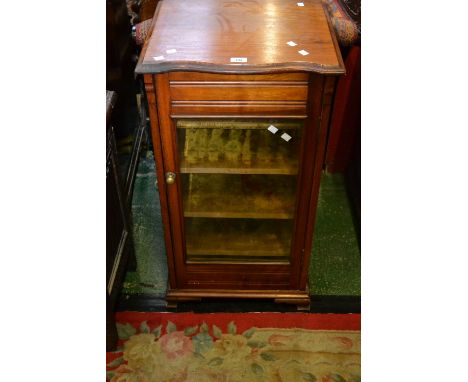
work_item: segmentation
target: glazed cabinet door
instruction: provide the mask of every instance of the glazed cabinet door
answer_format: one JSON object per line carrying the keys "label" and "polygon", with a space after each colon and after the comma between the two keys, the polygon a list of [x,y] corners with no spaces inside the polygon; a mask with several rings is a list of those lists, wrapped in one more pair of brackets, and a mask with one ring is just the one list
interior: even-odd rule
{"label": "glazed cabinet door", "polygon": [[253,116],[189,116],[171,115],[171,94],[166,75],[155,76],[161,147],[163,156],[164,189],[166,193],[171,230],[172,258],[175,283],[171,288],[238,289],[298,289],[304,245],[313,173],[314,126],[308,118]]}
{"label": "glazed cabinet door", "polygon": [[291,263],[291,247],[294,229],[299,167],[299,157],[303,127],[303,121],[286,120],[278,121],[251,119],[246,120],[226,119],[180,119],[174,121],[177,137],[177,152],[185,244],[185,259],[187,263],[205,262],[210,263],[230,262],[246,264],[264,262]]}

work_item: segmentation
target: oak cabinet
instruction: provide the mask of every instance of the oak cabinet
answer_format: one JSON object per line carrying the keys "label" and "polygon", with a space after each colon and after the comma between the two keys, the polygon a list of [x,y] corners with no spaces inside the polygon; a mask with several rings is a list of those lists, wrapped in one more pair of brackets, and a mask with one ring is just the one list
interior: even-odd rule
{"label": "oak cabinet", "polygon": [[309,305],[307,281],[315,215],[328,123],[336,76],[344,73],[344,68],[332,29],[320,2],[308,1],[299,6],[294,2],[275,0],[261,2],[217,0],[194,0],[190,2],[162,0],[156,11],[151,34],[147,39],[136,70],[143,74],[147,94],[163,219],[169,271],[168,301],[173,302],[210,297],[270,298],[304,307]]}

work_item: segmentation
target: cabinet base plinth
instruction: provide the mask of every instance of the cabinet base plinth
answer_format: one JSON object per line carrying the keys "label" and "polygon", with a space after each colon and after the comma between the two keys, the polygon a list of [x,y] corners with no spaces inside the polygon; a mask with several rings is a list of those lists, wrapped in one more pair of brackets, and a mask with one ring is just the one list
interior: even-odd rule
{"label": "cabinet base plinth", "polygon": [[167,292],[166,300],[167,300],[167,308],[177,308],[177,302],[200,301],[203,299],[219,298],[254,299],[273,299],[275,303],[297,305],[298,310],[306,311],[310,309],[310,298],[307,291],[293,290],[238,290],[192,289],[172,289]]}
{"label": "cabinet base plinth", "polygon": [[199,302],[201,301],[201,298],[197,297],[177,297],[169,296],[169,293],[166,297],[167,304],[167,308],[173,309],[177,309],[178,303],[179,302],[188,302],[192,301]]}

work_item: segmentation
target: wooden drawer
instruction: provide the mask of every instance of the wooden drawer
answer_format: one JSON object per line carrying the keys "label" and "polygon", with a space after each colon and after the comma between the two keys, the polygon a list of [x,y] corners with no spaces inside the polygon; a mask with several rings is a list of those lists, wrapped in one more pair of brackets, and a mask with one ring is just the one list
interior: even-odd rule
{"label": "wooden drawer", "polygon": [[174,72],[169,74],[169,78],[171,97],[172,101],[299,101],[306,102],[308,93],[308,83],[309,75],[306,73],[286,73],[259,75],[212,74],[208,73],[184,72]]}
{"label": "wooden drawer", "polygon": [[174,72],[169,74],[169,78],[171,98],[171,117],[189,117],[201,116],[205,117],[234,116],[241,118],[254,116],[275,117],[306,118],[307,114],[308,81],[309,75],[305,73],[286,73],[259,75],[251,75],[219,74],[188,72]]}
{"label": "wooden drawer", "polygon": [[172,101],[171,106],[171,117],[176,118],[201,117],[211,117],[234,116],[237,118],[248,118],[254,116],[273,118],[279,118],[283,117],[303,119],[307,117],[307,105],[305,101]]}
{"label": "wooden drawer", "polygon": [[297,82],[266,82],[242,81],[236,82],[232,81],[209,82],[177,81],[170,84],[171,99],[174,101],[186,101],[190,100],[195,101],[280,101],[307,101],[307,83]]}

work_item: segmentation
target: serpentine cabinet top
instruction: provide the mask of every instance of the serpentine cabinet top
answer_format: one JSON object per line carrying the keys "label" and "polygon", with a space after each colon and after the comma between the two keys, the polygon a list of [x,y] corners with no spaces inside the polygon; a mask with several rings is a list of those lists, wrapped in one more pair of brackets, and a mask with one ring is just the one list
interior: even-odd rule
{"label": "serpentine cabinet top", "polygon": [[158,3],[150,33],[146,41],[136,69],[136,73],[159,73],[177,70],[219,73],[266,73],[290,71],[304,71],[335,75],[346,73],[332,26],[320,0],[247,0],[164,0]]}

